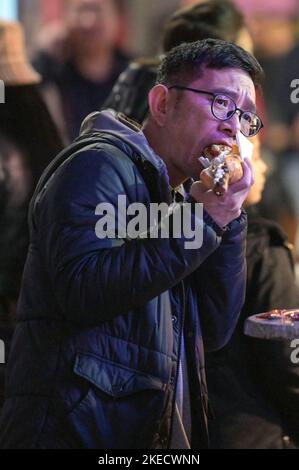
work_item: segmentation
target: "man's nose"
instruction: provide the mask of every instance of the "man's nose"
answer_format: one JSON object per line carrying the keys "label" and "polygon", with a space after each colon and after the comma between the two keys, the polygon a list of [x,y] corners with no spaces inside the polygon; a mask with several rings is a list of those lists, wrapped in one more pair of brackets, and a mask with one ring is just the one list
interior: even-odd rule
{"label": "man's nose", "polygon": [[241,130],[240,119],[238,114],[236,111],[229,119],[225,121],[221,121],[220,124],[220,128],[222,132],[225,132],[231,136],[235,137],[237,133],[237,132]]}

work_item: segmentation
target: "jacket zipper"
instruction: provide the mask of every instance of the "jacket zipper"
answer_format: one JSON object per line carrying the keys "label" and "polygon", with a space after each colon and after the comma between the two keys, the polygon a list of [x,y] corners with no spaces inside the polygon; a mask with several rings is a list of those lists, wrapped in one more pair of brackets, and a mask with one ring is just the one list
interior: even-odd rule
{"label": "jacket zipper", "polygon": [[182,304],[183,308],[182,315],[182,319],[179,332],[179,337],[178,358],[176,372],[174,391],[173,402],[172,406],[170,431],[167,444],[167,449],[169,449],[171,439],[173,431],[174,415],[175,411],[176,399],[177,386],[179,373],[179,369],[181,358],[182,336],[184,331],[185,315],[185,288],[184,281],[181,281],[182,293]]}

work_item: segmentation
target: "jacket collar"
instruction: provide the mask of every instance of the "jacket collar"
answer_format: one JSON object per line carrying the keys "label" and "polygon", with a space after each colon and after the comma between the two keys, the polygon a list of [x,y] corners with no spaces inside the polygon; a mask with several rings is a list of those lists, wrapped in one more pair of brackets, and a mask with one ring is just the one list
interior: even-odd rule
{"label": "jacket collar", "polygon": [[164,162],[154,151],[150,146],[145,136],[140,127],[136,122],[129,119],[124,115],[110,109],[99,112],[95,112],[86,117],[81,126],[80,137],[96,132],[105,132],[120,138],[131,146],[140,154],[148,160],[158,171],[164,175],[169,183],[169,178],[166,166]]}

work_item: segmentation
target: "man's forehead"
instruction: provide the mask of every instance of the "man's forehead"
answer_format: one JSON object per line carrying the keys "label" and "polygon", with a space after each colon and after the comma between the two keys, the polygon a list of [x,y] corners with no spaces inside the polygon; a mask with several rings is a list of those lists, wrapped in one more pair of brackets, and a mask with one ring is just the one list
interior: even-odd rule
{"label": "man's forehead", "polygon": [[191,82],[188,86],[196,88],[199,88],[216,93],[224,93],[236,100],[240,97],[240,95],[246,93],[250,102],[251,100],[254,106],[255,100],[255,87],[251,78],[247,72],[239,68],[229,68],[215,69],[206,67],[202,71],[201,75],[196,79]]}
{"label": "man's forehead", "polygon": [[199,81],[219,82],[220,81],[225,83],[229,83],[233,80],[236,81],[240,81],[244,84],[249,84],[254,87],[252,80],[249,74],[244,70],[240,68],[229,67],[219,68],[202,67],[197,79],[194,80]]}

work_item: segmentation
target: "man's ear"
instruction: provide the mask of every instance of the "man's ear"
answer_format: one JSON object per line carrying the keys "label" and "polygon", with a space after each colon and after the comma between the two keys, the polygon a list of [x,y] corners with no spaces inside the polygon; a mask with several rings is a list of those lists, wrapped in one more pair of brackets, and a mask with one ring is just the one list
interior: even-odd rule
{"label": "man's ear", "polygon": [[158,125],[162,127],[164,126],[166,118],[167,106],[168,89],[165,85],[157,84],[150,91],[148,96],[149,106],[151,114]]}

